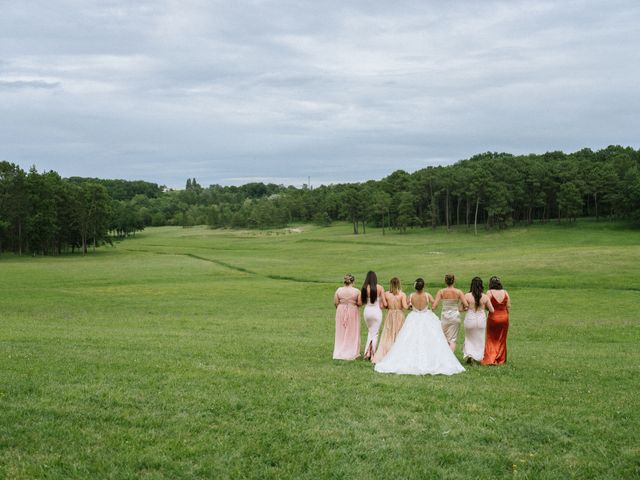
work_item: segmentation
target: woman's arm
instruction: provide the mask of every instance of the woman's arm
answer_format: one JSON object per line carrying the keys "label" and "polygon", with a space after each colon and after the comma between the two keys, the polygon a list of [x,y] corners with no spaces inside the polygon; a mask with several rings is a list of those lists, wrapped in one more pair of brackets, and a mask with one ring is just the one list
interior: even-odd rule
{"label": "woman's arm", "polygon": [[458,290],[458,295],[460,299],[465,311],[468,310],[469,306],[469,303],[466,298],[464,293],[460,290]]}
{"label": "woman's arm", "polygon": [[507,300],[506,309],[509,313],[510,311],[511,305],[510,298],[507,291],[505,289],[505,295],[507,296]]}
{"label": "woman's arm", "polygon": [[358,295],[357,299],[357,303],[356,303],[359,308],[362,304],[362,301],[361,292],[359,292]]}
{"label": "woman's arm", "polygon": [[337,289],[334,295],[334,304],[336,309],[339,303],[338,292]]}
{"label": "woman's arm", "polygon": [[376,287],[378,288],[378,292],[381,297],[382,301],[382,305],[385,309],[386,308],[388,307],[388,303],[386,297],[384,287],[383,288],[380,284]]}
{"label": "woman's arm", "polygon": [[[435,310],[442,296],[442,290],[439,290],[435,298],[436,299],[432,301],[432,310]],[[426,294],[429,296],[427,297],[433,298],[430,294]]]}
{"label": "woman's arm", "polygon": [[402,293],[401,300],[401,308],[405,310],[409,308],[407,299],[406,294]]}
{"label": "woman's arm", "polygon": [[493,313],[494,312],[494,308],[492,304],[492,303],[487,295],[483,295],[483,296],[482,300],[484,305],[490,313]]}
{"label": "woman's arm", "polygon": [[[458,310],[462,312],[468,310],[468,309],[471,304],[471,303],[468,299],[467,301],[468,305],[465,309],[464,304],[460,303]],[[466,295],[464,295],[464,296],[466,300]]]}

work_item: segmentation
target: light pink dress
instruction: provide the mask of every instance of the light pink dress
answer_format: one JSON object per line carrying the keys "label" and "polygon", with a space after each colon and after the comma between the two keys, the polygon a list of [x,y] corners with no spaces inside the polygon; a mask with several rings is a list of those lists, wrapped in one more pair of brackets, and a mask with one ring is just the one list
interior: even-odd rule
{"label": "light pink dress", "polygon": [[333,359],[346,360],[353,360],[360,356],[360,333],[359,310],[357,303],[359,292],[356,288],[349,286],[345,286],[337,289],[335,294],[338,304],[336,311],[336,322],[335,343],[333,355]]}

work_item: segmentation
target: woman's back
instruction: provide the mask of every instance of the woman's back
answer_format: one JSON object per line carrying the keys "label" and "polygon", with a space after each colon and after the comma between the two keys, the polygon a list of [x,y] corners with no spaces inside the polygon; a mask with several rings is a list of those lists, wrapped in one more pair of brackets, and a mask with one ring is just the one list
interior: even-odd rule
{"label": "woman's back", "polygon": [[371,290],[369,286],[366,287],[367,300],[365,305],[374,305],[383,306],[387,303],[383,299],[385,295],[384,289],[379,283],[376,287],[376,300],[372,303],[371,296]]}
{"label": "woman's back", "polygon": [[429,294],[422,292],[416,292],[411,295],[411,304],[414,310],[419,311],[425,310],[429,305]]}
{"label": "woman's back", "polygon": [[344,286],[337,289],[336,294],[337,299],[339,304],[346,305],[357,305],[357,302],[359,293],[358,289],[351,286]]}
{"label": "woman's back", "polygon": [[405,309],[403,299],[404,301],[405,294],[401,292],[394,294],[391,292],[385,292],[385,296],[387,301],[388,309],[391,310],[400,310]]}
{"label": "woman's back", "polygon": [[459,295],[460,290],[454,288],[448,287],[440,290],[440,294],[442,299],[445,300],[458,300],[460,295],[460,293]]}
{"label": "woman's back", "polygon": [[480,298],[479,304],[477,307],[475,298],[471,292],[465,293],[465,298],[469,305],[469,310],[473,311],[477,311],[484,310],[487,302],[488,298],[486,294],[482,294]]}
{"label": "woman's back", "polygon": [[435,310],[441,302],[443,312],[457,312],[461,302],[465,308],[469,305],[462,291],[452,286],[449,286],[438,291],[433,306]]}
{"label": "woman's back", "polygon": [[500,311],[508,311],[510,307],[510,303],[508,293],[504,290],[489,290],[488,295],[492,304],[494,309]]}

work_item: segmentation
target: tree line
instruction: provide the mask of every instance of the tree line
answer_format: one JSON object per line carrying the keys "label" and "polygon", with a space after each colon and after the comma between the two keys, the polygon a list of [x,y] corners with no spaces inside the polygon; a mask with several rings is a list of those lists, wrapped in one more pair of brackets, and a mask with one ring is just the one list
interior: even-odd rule
{"label": "tree line", "polygon": [[34,254],[57,255],[68,252],[80,251],[84,254],[102,244],[111,242],[112,238],[126,236],[145,227],[131,203],[130,198],[138,193],[150,196],[161,193],[160,187],[144,182],[129,182],[122,180],[81,179],[77,178],[63,179],[54,171],[39,173],[34,166],[26,172],[14,164],[2,160],[0,164],[0,252],[11,251],[20,254]]}
{"label": "tree line", "polygon": [[295,222],[311,222],[325,226],[334,221],[349,221],[355,234],[366,233],[367,226],[403,231],[416,226],[443,227],[462,226],[476,232],[478,228],[505,228],[512,225],[551,221],[570,222],[581,216],[616,218],[640,222],[640,151],[629,147],[611,146],[598,151],[587,149],[568,154],[559,151],[518,156],[506,153],[483,153],[447,166],[431,166],[412,173],[399,170],[378,181],[329,185],[316,188],[287,186],[255,182],[239,186],[201,186],[195,178],[189,178],[183,190],[170,190],[150,182],[71,177],[65,180],[53,171],[38,173],[34,166],[27,172],[8,162],[0,162],[0,250],[20,253],[57,254],[79,250],[85,252],[116,237],[126,237],[147,226],[176,225],[186,227],[205,224],[213,228],[277,228]]}
{"label": "tree line", "polygon": [[547,221],[574,222],[578,217],[613,218],[640,221],[640,151],[629,147],[612,146],[598,151],[587,149],[568,154],[559,151],[518,156],[506,153],[483,153],[447,166],[428,167],[410,174],[399,169],[380,181],[298,188],[272,184],[252,183],[241,186],[226,186],[214,185],[204,188],[194,179],[188,179],[185,189],[152,198],[133,199],[146,225],[190,225],[206,224],[212,227],[251,228],[281,227],[293,222],[313,222],[324,226],[336,220],[352,222],[354,234],[365,233],[367,226],[403,231],[416,226],[443,227],[462,226],[477,231],[478,227],[487,228],[503,228],[513,225]]}

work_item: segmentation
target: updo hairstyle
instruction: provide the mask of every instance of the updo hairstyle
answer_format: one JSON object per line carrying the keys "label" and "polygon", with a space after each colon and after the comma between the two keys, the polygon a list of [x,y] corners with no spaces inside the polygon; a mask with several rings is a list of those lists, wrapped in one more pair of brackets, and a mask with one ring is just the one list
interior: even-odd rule
{"label": "updo hairstyle", "polygon": [[502,290],[503,286],[499,277],[495,276],[490,277],[489,285],[489,289],[496,290]]}

